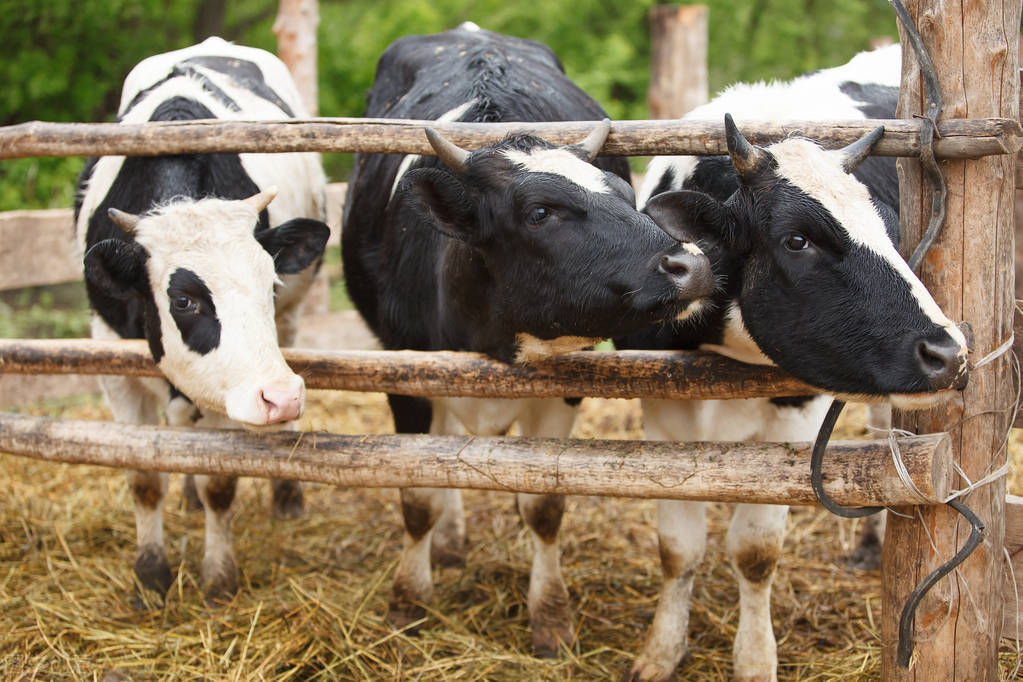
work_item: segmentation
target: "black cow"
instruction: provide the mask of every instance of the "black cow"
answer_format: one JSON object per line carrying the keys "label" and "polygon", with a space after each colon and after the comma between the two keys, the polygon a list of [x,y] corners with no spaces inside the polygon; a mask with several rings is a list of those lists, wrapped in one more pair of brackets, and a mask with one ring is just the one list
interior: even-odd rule
{"label": "black cow", "polygon": [[[325,179],[317,154],[218,154],[89,159],[80,179],[75,209],[77,239],[84,254],[85,278],[93,312],[92,335],[97,338],[145,338],[166,380],[104,377],[101,384],[116,421],[137,424],[158,424],[163,409],[170,424],[258,428],[284,425],[300,416],[305,401],[304,381],[285,364],[278,344],[290,345],[295,336],[299,307],[318,266],[330,230],[323,224]],[[148,58],[135,67],[125,81],[118,120],[126,123],[203,119],[284,119],[304,113],[296,89],[283,63],[267,52],[211,38],[200,45]],[[235,491],[234,478],[200,476],[196,485],[207,514],[207,536],[203,572],[207,601],[228,597],[237,590],[237,570],[230,544],[230,507]],[[129,472],[140,545],[135,570],[142,587],[164,594],[172,580],[163,546],[162,511],[168,476],[154,472]],[[301,510],[301,489],[293,482],[275,483],[275,511],[291,517]]]}
{"label": "black cow", "polygon": [[[594,159],[609,129],[606,123],[579,145],[556,147],[532,135],[516,134],[493,146],[467,153],[430,131],[430,140],[439,157],[358,155],[345,207],[342,240],[345,275],[353,302],[387,349],[479,351],[506,362],[523,362],[589,346],[599,339],[685,316],[691,299],[709,294],[712,282],[706,260],[692,245],[680,248],[635,208],[625,160]],[[437,35],[403,37],[382,54],[368,102],[368,116],[449,121],[546,121],[603,119],[605,112],[566,77],[556,56],[541,43],[495,34],[469,24]],[[406,535],[389,611],[389,621],[400,628],[420,618],[432,592],[430,560],[461,561],[465,530],[459,491],[405,489],[401,496]],[[505,400],[439,399],[431,401],[389,396],[398,432],[502,434],[516,421],[524,435],[562,437],[570,432],[576,411],[563,400]],[[534,534],[536,550],[530,581],[529,606],[535,652],[548,656],[573,639],[570,613],[558,559],[557,536],[564,504],[559,496],[518,495],[519,512]]]}
{"label": "black cow", "polygon": [[[965,386],[967,345],[962,333],[941,311],[898,253],[898,186],[893,159],[864,159],[882,132],[878,130],[844,150],[827,151],[804,139],[787,139],[764,148],[749,145],[727,112],[746,120],[894,118],[901,58],[897,46],[857,56],[849,64],[800,77],[790,82],[734,86],[707,105],[694,110],[686,119],[725,118],[729,157],[663,157],[650,164],[639,205],[677,239],[696,242],[710,256],[720,288],[684,326],[658,326],[615,341],[622,348],[709,349],[748,363],[775,364],[812,385],[849,397],[889,401],[903,408],[920,407],[938,398],[927,392]],[[738,505],[725,542],[740,586],[740,618],[733,652],[735,680],[776,680],[777,655],[770,617],[770,591],[784,536],[787,506]],[[829,397],[686,402],[643,400],[644,424],[648,439],[803,441],[814,439],[830,401]],[[668,680],[685,652],[694,571],[703,557],[706,532],[703,503],[659,502],[658,521],[664,583],[654,622],[631,679]]]}

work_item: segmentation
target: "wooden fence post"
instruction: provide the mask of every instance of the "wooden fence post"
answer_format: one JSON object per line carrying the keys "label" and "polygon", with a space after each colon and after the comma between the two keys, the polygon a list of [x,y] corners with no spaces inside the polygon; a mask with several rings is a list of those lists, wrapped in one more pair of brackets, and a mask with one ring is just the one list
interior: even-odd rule
{"label": "wooden fence post", "polygon": [[319,22],[318,5],[317,0],[280,0],[278,13],[272,29],[278,40],[278,55],[287,66],[292,75],[309,115],[315,117],[318,113],[317,65],[317,30]]}
{"label": "wooden fence post", "polygon": [[[295,82],[309,116],[318,116],[317,58],[318,54],[317,31],[319,21],[318,0],[280,0],[277,16],[272,29],[278,40],[278,55],[287,66]],[[302,303],[302,309],[305,314],[327,313],[329,306],[329,283],[326,268],[321,268]]]}
{"label": "wooden fence post", "polygon": [[692,109],[707,102],[708,92],[707,47],[708,43],[708,7],[701,5],[660,5],[650,8],[649,15],[652,42],[651,51],[651,79],[648,94],[648,106],[653,119],[670,119],[679,118]]}
{"label": "wooden fence post", "polygon": [[[921,603],[914,624],[914,658],[908,670],[896,664],[899,614],[912,589],[929,573],[955,553],[969,534],[969,525],[952,509],[942,506],[901,509],[910,517],[889,516],[882,565],[882,672],[884,680],[999,680],[997,652],[1001,627],[1005,480],[1000,477],[963,497],[965,504],[982,518],[987,528],[983,543],[954,574],[941,580]],[[921,269],[921,277],[945,312],[953,319],[964,319],[972,325],[971,361],[976,362],[999,347],[1012,333],[1014,156],[1006,155],[940,163],[948,185],[947,219],[941,236],[932,248]],[[910,0],[906,3],[934,63],[943,99],[942,119],[987,116],[1018,117],[1018,62],[1019,0],[956,4],[927,0]],[[977,482],[1006,462],[1004,447],[1014,397],[1011,356],[1005,355],[974,371],[962,399],[943,408],[917,413],[895,413],[895,425],[917,433],[950,431],[956,460],[971,480]],[[917,160],[899,160],[904,256],[916,246],[930,218],[933,187],[922,177]],[[903,119],[922,113],[927,104],[915,56],[903,32],[903,71],[899,110]]]}

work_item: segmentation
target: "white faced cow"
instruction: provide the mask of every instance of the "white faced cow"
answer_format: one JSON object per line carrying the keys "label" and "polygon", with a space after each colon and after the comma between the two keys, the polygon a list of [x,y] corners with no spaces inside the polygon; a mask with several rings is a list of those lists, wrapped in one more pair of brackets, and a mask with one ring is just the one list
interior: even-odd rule
{"label": "white faced cow", "polygon": [[[387,349],[478,351],[505,362],[527,362],[552,354],[584,348],[603,338],[685,315],[689,300],[709,294],[712,283],[706,258],[691,246],[682,249],[635,208],[625,160],[593,160],[609,129],[606,124],[580,144],[559,148],[531,135],[515,135],[495,145],[468,153],[430,131],[429,139],[440,158],[358,155],[346,202],[342,240],[346,279],[353,302]],[[494,34],[469,24],[437,35],[403,37],[382,54],[369,100],[367,116],[466,121],[522,121],[601,120],[605,112],[566,77],[556,56],[541,43]],[[404,489],[401,495],[406,534],[388,615],[389,622],[401,628],[422,617],[432,593],[431,559],[447,563],[463,560],[465,528],[459,491]],[[389,396],[397,432],[503,434],[517,421],[524,436],[567,437],[575,417],[574,407],[561,399],[502,400],[436,399],[431,402],[406,396]],[[527,598],[535,653],[549,656],[573,639],[570,611],[560,569],[557,540],[564,504],[561,496],[518,495],[519,512],[533,533],[535,552]]]}
{"label": "white faced cow", "polygon": [[[763,148],[748,144],[726,112],[741,120],[892,118],[896,102],[900,57],[897,46],[859,56],[845,66],[817,72],[786,83],[735,86],[685,118],[708,119],[725,115],[729,157],[659,158],[650,165],[639,204],[668,232],[680,240],[695,241],[709,255],[721,288],[686,325],[657,327],[619,341],[619,347],[642,348],[709,349],[751,364],[775,364],[808,383],[844,396],[889,400],[903,408],[928,402],[920,393],[965,386],[967,346],[963,335],[941,311],[898,253],[898,188],[893,159],[863,159],[880,135],[879,130],[844,150],[826,151],[805,139],[788,139]],[[737,505],[725,542],[739,583],[740,613],[733,654],[735,680],[776,680],[777,656],[770,615],[770,591],[785,532],[787,506]],[[692,441],[813,441],[831,399],[811,398],[737,400],[699,402],[643,400],[644,424],[647,438]],[[705,504],[689,502],[659,502],[658,523],[664,582],[653,625],[631,675],[632,680],[668,680],[687,650],[688,614],[694,576],[705,550]]]}
{"label": "white faced cow", "polygon": [[[323,224],[325,179],[317,154],[215,154],[154,157],[105,157],[89,160],[80,180],[76,208],[76,233],[84,255],[86,285],[93,310],[92,335],[97,338],[145,338],[166,381],[105,377],[101,384],[116,421],[135,424],[158,423],[161,409],[172,426],[196,422],[205,426],[278,427],[299,417],[304,407],[304,381],[285,364],[278,344],[290,345],[296,332],[298,307],[319,263],[330,230]],[[123,90],[119,121],[126,123],[203,119],[279,119],[305,115],[296,90],[284,65],[270,53],[211,38],[199,45],[146,59],[130,72]],[[235,489],[234,478],[199,476],[195,482],[207,517],[203,572],[207,602],[229,597],[237,591],[237,570],[230,545],[229,512]],[[167,474],[135,471],[128,474],[135,505],[139,550],[134,569],[142,587],[163,595],[173,580],[163,547],[161,505],[167,489]],[[276,482],[274,498],[280,514],[293,515],[301,503],[301,491],[294,482]]]}

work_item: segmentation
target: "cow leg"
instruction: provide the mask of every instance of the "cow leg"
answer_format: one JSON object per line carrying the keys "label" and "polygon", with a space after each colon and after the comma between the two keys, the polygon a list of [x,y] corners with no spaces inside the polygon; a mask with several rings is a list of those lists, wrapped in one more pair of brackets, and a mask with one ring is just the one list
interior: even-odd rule
{"label": "cow leg", "polygon": [[[461,491],[456,489],[449,489],[443,502],[441,515],[434,526],[430,546],[431,563],[435,566],[444,567],[462,567],[465,563],[466,539],[466,529],[464,509]],[[430,431],[435,434],[454,435],[464,433],[463,425],[453,413],[445,408],[444,401],[433,401],[433,415]]]}
{"label": "cow leg", "polygon": [[[539,495],[518,493],[517,504],[522,519],[532,532],[534,548],[528,595],[528,603],[534,655],[541,657],[555,657],[562,646],[570,646],[574,640],[571,611],[560,565],[558,534],[565,507],[565,497],[557,495]],[[529,400],[529,405],[520,413],[519,425],[523,435],[538,437],[566,437],[570,435],[577,410],[560,399]]]}
{"label": "cow leg", "polygon": [[[403,547],[397,568],[386,620],[396,629],[404,629],[425,617],[425,605],[432,600],[433,589],[430,562],[431,535],[434,527],[442,515],[447,497],[446,490],[431,488],[407,488],[400,491],[404,528]],[[430,401],[420,398],[396,395],[387,395],[397,433],[422,433],[442,428],[443,416],[434,419]],[[416,633],[418,625],[408,631]]]}
{"label": "cow leg", "polygon": [[[138,547],[134,569],[140,587],[145,590],[155,592],[162,600],[174,579],[164,550],[163,539],[162,506],[168,485],[168,474],[146,471],[128,471],[127,476],[134,503]],[[144,598],[138,594],[134,605],[139,608],[144,607]]]}
{"label": "cow leg", "polygon": [[[434,527],[443,514],[449,491],[435,488],[407,488],[400,491],[403,518],[405,529],[402,552],[397,569],[387,616],[388,622],[397,629],[404,629],[425,617],[425,605],[432,600],[433,590],[430,559],[431,539]],[[418,632],[419,625],[410,628],[410,633]]]}
{"label": "cow leg", "polygon": [[[271,479],[272,497],[271,513],[275,519],[298,519],[304,514],[304,495],[301,482],[289,480]],[[279,346],[282,348],[293,347],[297,332],[300,304],[282,306],[280,300],[284,297],[279,297],[275,317]],[[288,430],[297,430],[297,425],[293,423],[288,425]],[[274,289],[280,295],[280,285]]]}
{"label": "cow leg", "polygon": [[233,477],[196,475],[195,480],[197,493],[205,511],[205,542],[202,572],[206,604],[213,607],[216,603],[230,601],[238,591],[238,569],[233,555],[230,525],[231,517],[231,507],[236,491],[237,479]]}
{"label": "cow leg", "polygon": [[646,682],[672,679],[675,670],[688,650],[687,640],[694,575],[704,556],[706,545],[705,503],[661,500],[657,504],[658,535],[663,581],[654,619],[641,653],[633,665],[629,680]]}
{"label": "cow leg", "polygon": [[[139,589],[155,593],[162,600],[171,586],[173,577],[163,545],[162,505],[168,488],[168,475],[149,471],[128,471],[127,481],[132,494],[137,535],[137,550],[134,569]],[[100,379],[101,388],[116,422],[135,425],[159,423],[158,401],[151,389],[155,386],[158,390],[166,386],[165,382],[149,382],[127,377],[108,376]],[[133,601],[134,607],[145,608],[145,597],[139,592]]]}
{"label": "cow leg", "polygon": [[788,507],[782,506],[739,504],[736,508],[726,539],[726,547],[739,585],[740,601],[740,619],[733,650],[734,679],[744,682],[766,682],[777,680],[777,650],[771,622],[770,603],[771,588],[784,539]]}

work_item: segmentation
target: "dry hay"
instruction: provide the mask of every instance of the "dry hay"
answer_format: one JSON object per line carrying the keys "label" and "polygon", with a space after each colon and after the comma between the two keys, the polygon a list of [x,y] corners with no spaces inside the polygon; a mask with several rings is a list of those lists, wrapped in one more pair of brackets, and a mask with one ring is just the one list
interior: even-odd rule
{"label": "dry hay", "polygon": [[[246,480],[239,487],[234,528],[242,590],[233,603],[213,611],[202,606],[200,581],[203,517],[180,509],[180,477],[174,477],[165,511],[166,547],[178,574],[164,608],[139,613],[131,605],[135,535],[131,504],[122,473],[102,468],[50,464],[4,455],[0,483],[0,679],[390,680],[605,680],[620,677],[638,651],[654,611],[660,579],[653,502],[594,498],[571,498],[563,527],[563,562],[579,642],[558,661],[532,659],[526,613],[530,542],[508,494],[465,491],[470,543],[466,567],[435,572],[436,593],[422,634],[416,638],[393,632],[383,620],[401,539],[397,491],[306,486],[307,514],[298,521],[275,521],[268,514],[270,494],[267,482]],[[773,610],[783,680],[875,679],[879,676],[880,611],[879,574],[847,570],[842,561],[856,543],[858,522],[837,519],[818,509],[795,509],[774,589]],[[738,592],[721,548],[728,517],[724,505],[711,505],[709,549],[694,591],[690,655],[677,672],[680,680],[727,680],[737,619]],[[392,428],[382,395],[312,392],[303,427],[353,433],[387,432]],[[638,437],[639,417],[635,401],[586,400],[578,436]],[[82,418],[106,419],[106,410],[93,400],[42,406],[34,412]],[[864,436],[862,408],[844,422],[842,438]],[[1006,671],[1015,657],[1005,653]]]}

